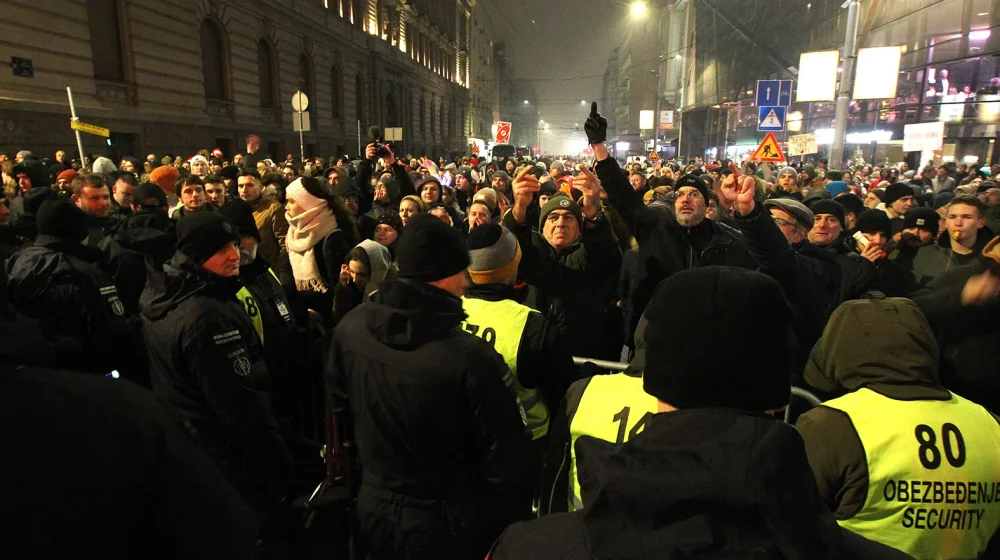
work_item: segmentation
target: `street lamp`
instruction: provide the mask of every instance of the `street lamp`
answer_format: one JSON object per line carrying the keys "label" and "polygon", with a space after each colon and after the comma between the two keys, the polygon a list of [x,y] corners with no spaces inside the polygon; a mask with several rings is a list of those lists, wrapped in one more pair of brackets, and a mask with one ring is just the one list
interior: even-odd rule
{"label": "street lamp", "polygon": [[637,0],[632,3],[631,8],[631,15],[638,18],[644,16],[647,10],[645,2],[641,0]]}
{"label": "street lamp", "polygon": [[586,101],[585,100],[581,100],[581,105],[586,105]]}
{"label": "street lamp", "polygon": [[528,100],[524,100],[523,103],[524,105],[528,105],[529,103],[529,101]]}

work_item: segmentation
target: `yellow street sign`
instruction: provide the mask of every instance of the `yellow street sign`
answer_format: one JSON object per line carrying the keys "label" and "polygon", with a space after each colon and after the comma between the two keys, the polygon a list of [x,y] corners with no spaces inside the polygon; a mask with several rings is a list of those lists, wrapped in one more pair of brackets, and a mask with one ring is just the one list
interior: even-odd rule
{"label": "yellow street sign", "polygon": [[95,125],[84,123],[80,121],[71,119],[71,128],[78,131],[107,138],[110,136],[110,129],[99,127]]}
{"label": "yellow street sign", "polygon": [[657,153],[656,151],[650,153],[649,157],[647,159],[650,161],[655,162],[660,160],[660,158]]}

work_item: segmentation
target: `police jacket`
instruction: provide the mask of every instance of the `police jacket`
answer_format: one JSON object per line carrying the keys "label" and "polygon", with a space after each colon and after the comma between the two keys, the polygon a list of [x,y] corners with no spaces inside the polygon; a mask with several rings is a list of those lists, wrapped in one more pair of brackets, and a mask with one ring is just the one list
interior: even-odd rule
{"label": "police jacket", "polygon": [[420,500],[429,504],[464,504],[467,514],[488,510],[489,499],[497,499],[522,479],[530,467],[528,434],[503,359],[483,340],[461,329],[465,316],[460,299],[429,285],[406,280],[386,280],[370,302],[357,307],[341,320],[334,332],[326,366],[327,386],[333,410],[347,412],[348,434],[356,443],[361,471],[361,491],[399,497],[400,501]]}
{"label": "police jacket", "polygon": [[627,334],[634,331],[659,282],[677,272],[698,266],[733,266],[756,271],[757,266],[741,234],[732,228],[718,222],[706,219],[692,227],[680,226],[671,212],[644,205],[642,200],[631,187],[614,158],[610,157],[597,163],[595,171],[610,199],[611,203],[624,219],[639,245],[640,269],[628,302],[621,302],[632,322],[624,327]]}
{"label": "police jacket", "polygon": [[153,389],[199,440],[231,473],[238,472],[244,477],[244,483],[269,492],[289,466],[287,450],[278,432],[269,404],[269,374],[261,353],[260,342],[244,310],[234,297],[239,287],[238,279],[226,279],[212,275],[179,252],[159,271],[150,269],[140,304]]}
{"label": "police jacket", "polygon": [[489,559],[558,558],[568,560],[602,558],[656,559],[739,558],[884,559],[909,557],[842,531],[819,499],[801,441],[793,428],[772,419],[718,409],[693,409],[656,414],[647,420],[644,430],[623,447],[593,438],[580,438],[576,444],[585,448],[583,467],[595,473],[597,492],[584,511],[546,516],[534,521],[512,525],[496,543]]}
{"label": "police jacket", "polygon": [[98,268],[97,264],[103,256],[97,249],[47,236],[39,236],[34,245],[22,249],[6,262],[7,285],[13,307],[23,314],[40,322],[47,333],[79,340],[82,348],[77,369],[106,375],[116,369],[135,368],[141,354],[134,353],[138,337],[136,330],[125,319],[125,309],[112,279]]}
{"label": "police jacket", "polygon": [[[971,485],[985,481],[994,482],[993,465],[1000,457],[1000,424],[987,410],[949,392],[939,381],[938,347],[929,325],[917,306],[910,299],[877,297],[847,303],[838,309],[812,354],[804,376],[807,382],[825,391],[850,391],[805,413],[796,421],[822,498],[841,524],[872,538],[909,552],[920,558],[981,557],[982,550],[959,552],[958,544],[970,536],[956,531],[1000,526],[1000,505],[978,505],[995,502],[994,492],[976,497],[974,492],[956,496],[954,481],[951,496],[944,496],[945,479],[957,479]],[[941,534],[935,524],[955,517],[947,553],[941,554],[925,539]],[[951,515],[954,509],[982,511],[986,516]],[[938,481],[942,492],[934,497],[934,481]]]}
{"label": "police jacket", "polygon": [[502,222],[518,239],[522,252],[518,273],[519,278],[528,283],[529,289],[525,304],[539,311],[560,328],[574,356],[602,357],[599,353],[604,341],[603,332],[606,315],[614,304],[615,296],[614,292],[621,264],[621,252],[606,217],[601,217],[594,228],[580,223],[581,241],[569,248],[557,251],[538,233],[532,231],[529,223],[518,224],[509,211]]}

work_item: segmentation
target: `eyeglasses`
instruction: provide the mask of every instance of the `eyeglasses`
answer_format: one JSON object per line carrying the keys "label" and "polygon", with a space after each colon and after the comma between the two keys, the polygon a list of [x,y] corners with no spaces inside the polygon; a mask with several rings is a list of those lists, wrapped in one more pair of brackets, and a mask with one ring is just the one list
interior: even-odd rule
{"label": "eyeglasses", "polygon": [[776,224],[780,227],[786,227],[790,226],[794,227],[796,225],[794,222],[790,222],[781,218],[780,218],[774,217],[776,218],[773,218]]}
{"label": "eyeglasses", "polygon": [[703,197],[700,191],[694,190],[695,191],[676,192],[675,197],[676,199],[687,198],[694,200],[702,199]]}

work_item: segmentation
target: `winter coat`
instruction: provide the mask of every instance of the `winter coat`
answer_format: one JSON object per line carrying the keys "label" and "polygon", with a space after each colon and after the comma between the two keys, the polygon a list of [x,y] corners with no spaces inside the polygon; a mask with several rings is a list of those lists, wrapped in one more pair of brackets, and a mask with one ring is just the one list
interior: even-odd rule
{"label": "winter coat", "polygon": [[926,287],[936,278],[948,270],[983,260],[982,250],[993,237],[992,233],[986,229],[980,229],[977,235],[976,242],[971,253],[966,255],[955,253],[951,248],[951,240],[947,232],[940,235],[936,243],[920,248],[913,259],[912,264],[912,281],[920,288]]}
{"label": "winter coat", "polygon": [[737,228],[741,231],[754,259],[759,265],[759,271],[775,279],[781,286],[792,308],[793,315],[792,327],[796,337],[796,343],[793,361],[793,375],[798,375],[804,366],[812,346],[820,337],[829,315],[840,296],[841,270],[834,257],[806,240],[791,246],[763,205],[757,205],[749,215],[736,217]]}
{"label": "winter coat", "polygon": [[881,289],[878,270],[871,261],[862,257],[852,248],[856,242],[848,233],[845,233],[831,243],[822,248],[833,254],[841,271],[840,293],[836,304],[863,297],[869,292]]}
{"label": "winter coat", "polygon": [[677,272],[698,266],[732,266],[754,270],[757,266],[741,234],[737,231],[721,223],[707,219],[692,227],[680,226],[672,213],[659,207],[646,206],[632,188],[614,158],[607,158],[596,165],[595,170],[614,207],[624,219],[639,245],[641,268],[629,301],[622,303],[632,323],[626,326],[626,334],[634,331],[659,282]]}
{"label": "winter coat", "polygon": [[284,206],[271,197],[260,196],[257,200],[249,203],[253,212],[256,225],[260,234],[261,240],[258,246],[258,253],[270,266],[276,270],[282,265],[286,256],[285,240],[288,230],[288,223],[286,219]]}
{"label": "winter coat", "polygon": [[515,524],[502,535],[489,555],[490,560],[561,558],[565,560],[607,558],[686,560],[701,558],[903,559],[909,557],[840,529],[819,498],[802,443],[793,428],[769,418],[745,415],[726,410],[693,409],[657,414],[647,421],[644,430],[622,447],[586,436],[577,439],[579,469],[589,471],[583,491],[592,493],[584,511],[551,515],[526,523]]}
{"label": "winter coat", "polygon": [[982,257],[968,265],[952,268],[942,274],[924,288],[910,296],[927,318],[937,338],[941,351],[941,383],[946,387],[996,413],[1000,413],[1000,378],[996,374],[996,364],[1000,364],[1000,323],[996,320],[1000,313],[1000,302],[996,301],[982,306],[962,306],[961,295],[967,280],[988,270],[990,261]]}
{"label": "winter coat", "polygon": [[[522,253],[518,277],[529,285],[529,294],[525,304],[541,312],[561,330],[574,356],[613,358],[602,351],[606,341],[605,324],[610,309],[615,308],[615,288],[621,264],[621,252],[606,218],[601,218],[593,229],[580,223],[581,242],[558,252],[538,233],[532,231],[528,223],[518,224],[511,211],[504,218],[503,225],[517,236]],[[620,317],[613,322],[614,335],[619,333]]]}
{"label": "winter coat", "polygon": [[261,352],[261,344],[245,311],[235,297],[240,285],[238,278],[222,278],[213,275],[179,252],[159,271],[151,269],[140,303],[153,389],[222,467],[235,487],[252,503],[279,498],[281,477],[290,470],[289,454],[277,429],[269,402],[269,374]]}
{"label": "winter coat", "polygon": [[[116,369],[129,371],[130,376],[138,374],[144,357],[138,350],[138,330],[125,319],[125,307],[111,278],[97,266],[103,255],[99,250],[48,236],[39,236],[34,245],[22,249],[6,262],[7,285],[12,306],[24,315],[39,321],[47,333],[78,340],[82,349],[76,369],[104,375]],[[144,382],[140,376],[134,380]]]}
{"label": "winter coat", "polygon": [[370,302],[354,309],[336,327],[327,360],[326,375],[331,409],[340,416],[349,440],[355,441],[361,473],[357,511],[361,532],[373,556],[406,557],[405,551],[420,550],[428,558],[482,558],[491,543],[510,519],[507,497],[524,480],[530,469],[529,439],[505,364],[488,343],[460,328],[465,316],[461,300],[438,288],[407,280],[386,280]]}

